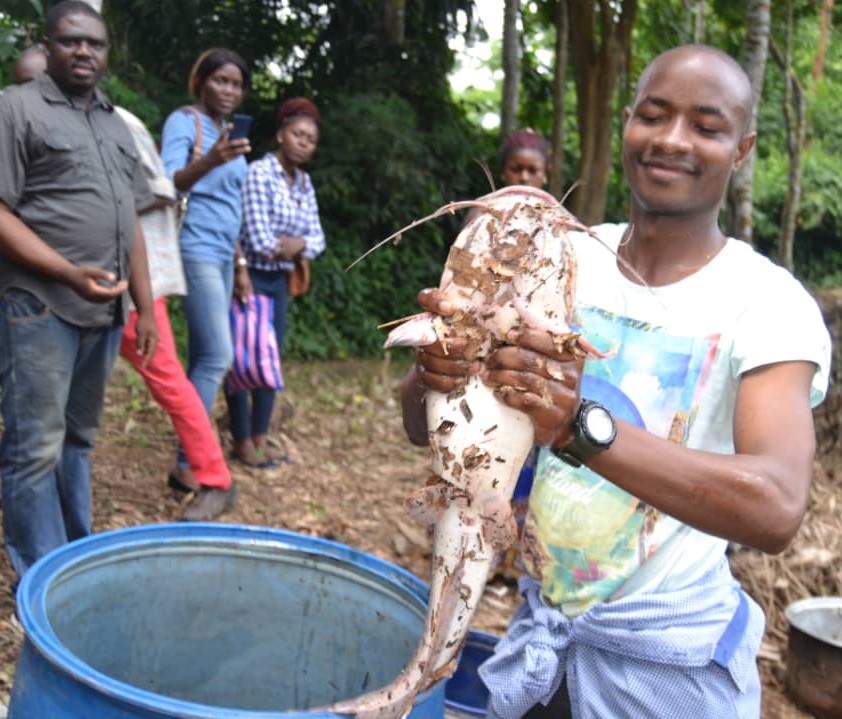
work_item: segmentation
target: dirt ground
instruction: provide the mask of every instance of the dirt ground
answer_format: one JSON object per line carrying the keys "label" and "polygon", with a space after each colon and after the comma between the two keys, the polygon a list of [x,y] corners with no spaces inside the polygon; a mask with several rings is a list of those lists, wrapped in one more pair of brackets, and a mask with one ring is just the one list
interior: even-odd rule
{"label": "dirt ground", "polygon": [[[429,538],[427,532],[411,521],[402,508],[403,498],[426,479],[426,450],[410,446],[402,431],[396,390],[403,368],[395,364],[408,358],[398,354],[394,362],[288,363],[285,367],[286,391],[281,397],[279,417],[272,438],[278,447],[286,448],[296,463],[268,471],[256,471],[231,463],[239,493],[236,508],[220,521],[276,527],[336,540],[399,564],[427,581]],[[119,363],[109,387],[103,428],[94,456],[93,498],[95,531],[178,520],[183,497],[166,487],[165,480],[174,458],[174,436],[165,414],[152,401],[138,377],[125,365]],[[7,555],[0,556],[0,714],[8,698],[22,637],[13,617],[14,608]],[[766,683],[763,706],[763,719],[794,719],[811,716],[798,710],[782,690],[784,647],[779,636],[769,635],[761,665]],[[514,587],[498,578],[486,592],[474,624],[479,629],[501,634],[516,603]],[[221,404],[217,411],[223,442],[228,443]]]}

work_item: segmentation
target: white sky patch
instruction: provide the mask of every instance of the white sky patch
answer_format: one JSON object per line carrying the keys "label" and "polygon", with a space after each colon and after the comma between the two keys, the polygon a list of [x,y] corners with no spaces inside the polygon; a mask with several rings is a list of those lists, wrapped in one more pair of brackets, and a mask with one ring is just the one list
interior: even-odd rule
{"label": "white sky patch", "polygon": [[456,92],[462,92],[470,86],[485,90],[492,90],[495,86],[495,78],[488,66],[491,56],[490,42],[501,39],[504,10],[504,0],[476,0],[476,10],[489,37],[489,42],[476,43],[471,47],[466,47],[462,37],[455,38],[449,46],[457,53],[457,70],[450,75],[450,82]]}

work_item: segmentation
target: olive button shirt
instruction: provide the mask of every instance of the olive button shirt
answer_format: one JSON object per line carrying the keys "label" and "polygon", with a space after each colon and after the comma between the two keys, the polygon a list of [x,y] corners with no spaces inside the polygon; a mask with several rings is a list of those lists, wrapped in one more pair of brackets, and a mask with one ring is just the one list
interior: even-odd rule
{"label": "olive button shirt", "polygon": [[[34,81],[7,89],[0,98],[0,198],[44,242],[74,264],[95,266],[114,273],[118,279],[128,278],[137,207],[147,207],[154,199],[143,172],[131,134],[108,100],[97,90],[88,108],[77,107],[45,72]],[[119,300],[101,304],[88,302],[67,286],[2,257],[0,264],[0,295],[12,287],[33,293],[59,318],[78,327],[105,327],[126,322],[127,302]]]}

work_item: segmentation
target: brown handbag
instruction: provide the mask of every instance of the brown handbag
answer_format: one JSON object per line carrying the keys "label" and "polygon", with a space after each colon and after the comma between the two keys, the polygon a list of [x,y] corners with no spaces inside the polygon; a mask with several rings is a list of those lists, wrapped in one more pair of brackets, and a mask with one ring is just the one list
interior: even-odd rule
{"label": "brown handbag", "polygon": [[294,259],[294,269],[288,273],[287,280],[287,294],[291,297],[297,297],[303,295],[309,290],[310,284],[310,267],[309,260],[299,256]]}

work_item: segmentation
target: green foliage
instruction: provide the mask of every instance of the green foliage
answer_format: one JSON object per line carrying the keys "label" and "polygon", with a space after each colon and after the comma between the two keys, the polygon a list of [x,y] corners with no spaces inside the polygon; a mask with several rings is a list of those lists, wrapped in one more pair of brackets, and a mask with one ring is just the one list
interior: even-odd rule
{"label": "green foliage", "polygon": [[44,8],[41,0],[6,0],[0,15],[0,89],[13,81],[13,67],[15,61],[23,49],[38,42],[41,34],[41,25],[44,13]]}
{"label": "green foliage", "polygon": [[[802,194],[798,218],[798,232],[795,247],[795,274],[814,286],[837,286],[842,276],[842,250],[838,238],[838,228],[842,228],[842,177],[839,172],[838,160],[821,141],[814,141],[806,150],[803,161]],[[755,232],[757,248],[773,258],[776,254],[784,197],[780,189],[788,185],[788,158],[783,147],[768,151],[755,174],[753,187]]]}
{"label": "green foliage", "polygon": [[[254,115],[252,160],[271,147],[276,102],[295,93],[315,98],[323,112],[322,141],[311,168],[329,248],[314,264],[311,294],[291,302],[286,355],[303,358],[339,358],[378,355],[385,332],[376,325],[417,312],[416,291],[437,282],[448,247],[460,228],[462,216],[446,216],[406,232],[399,246],[385,246],[347,272],[346,267],[375,243],[448,202],[485,194],[489,185],[476,160],[484,161],[499,183],[497,132],[485,132],[478,123],[486,112],[499,110],[499,90],[484,92],[472,87],[455,99],[447,79],[455,58],[447,42],[460,32],[469,42],[483,31],[475,25],[472,0],[406,0],[404,43],[390,44],[382,12],[389,0],[256,0],[247,3],[230,0],[105,0],[104,13],[111,34],[110,73],[103,86],[110,97],[142,118],[156,135],[168,112],[190,100],[186,91],[188,73],[199,52],[219,44],[240,51],[255,73],[242,110]],[[810,78],[818,36],[819,4],[812,0],[796,0],[795,67],[808,92],[809,129],[795,257],[797,273],[818,285],[842,279],[837,229],[842,221],[840,167],[842,50],[831,38],[823,79],[813,88]],[[785,131],[781,107],[783,74],[770,58],[760,107],[755,186],[755,233],[760,248],[773,254],[788,180]],[[524,44],[519,125],[530,125],[548,137],[551,130],[555,0],[521,2]],[[694,4],[679,0],[638,0],[630,69],[619,85],[614,143],[620,148],[620,110],[644,65],[657,53],[692,38]],[[44,0],[4,0],[0,18],[0,86],[10,81],[13,58],[40,37]],[[745,32],[745,1],[707,0],[704,4],[704,40],[738,57]],[[568,75],[565,103],[565,185],[570,187],[579,164],[575,89]],[[629,199],[617,150],[608,192],[607,219],[625,218]],[[180,303],[172,302],[171,315],[183,357],[185,332]],[[775,3],[773,36],[782,44],[782,14]],[[842,7],[835,8],[836,28],[842,20]],[[491,62],[499,69],[499,46]]]}
{"label": "green foliage", "polygon": [[458,121],[440,123],[426,131],[419,128],[420,120],[407,101],[394,95],[339,95],[330,104],[329,119],[311,172],[319,203],[329,249],[313,264],[313,285],[309,294],[292,302],[285,350],[290,356],[318,358],[379,355],[384,335],[377,325],[419,311],[415,297],[421,288],[437,284],[448,245],[459,229],[462,217],[454,216],[438,219],[406,232],[397,246],[388,244],[349,270],[345,269],[374,244],[452,200],[461,199],[485,192],[486,187],[476,191],[471,183],[486,182],[479,168],[471,175],[472,155],[479,142]]}
{"label": "green foliage", "polygon": [[141,119],[148,128],[159,128],[162,123],[162,110],[158,104],[148,97],[137,92],[128,86],[118,77],[114,75],[107,75],[99,85],[114,104],[124,107]]}

